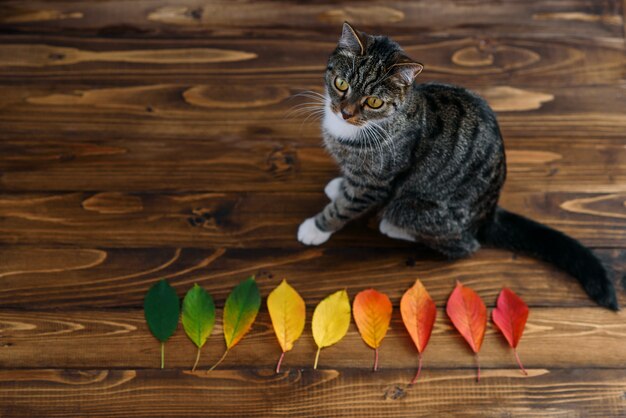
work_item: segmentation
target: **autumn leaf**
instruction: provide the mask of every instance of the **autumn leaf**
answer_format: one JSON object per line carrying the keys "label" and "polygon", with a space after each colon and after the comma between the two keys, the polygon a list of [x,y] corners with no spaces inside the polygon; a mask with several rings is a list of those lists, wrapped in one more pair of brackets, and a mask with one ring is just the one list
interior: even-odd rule
{"label": "autumn leaf", "polygon": [[282,353],[278,361],[276,369],[276,373],[280,373],[280,367],[283,359],[286,352],[292,349],[295,341],[301,336],[305,325],[306,309],[304,300],[293,287],[288,284],[284,279],[269,295],[267,299],[267,305],[273,327],[280,345],[282,349]]}
{"label": "autumn leaf", "polygon": [[161,343],[161,368],[164,369],[165,343],[175,331],[177,327],[180,314],[180,302],[175,290],[171,287],[167,281],[163,279],[151,286],[146,295],[144,301],[144,312],[146,321],[151,332]]}
{"label": "autumn leaf", "polygon": [[183,301],[182,314],[182,321],[184,329],[187,335],[197,347],[197,353],[195,362],[191,371],[195,371],[199,361],[202,348],[213,329],[215,321],[215,308],[213,298],[201,287],[197,284],[195,284],[187,293]]}
{"label": "autumn leaf", "polygon": [[210,371],[217,367],[224,360],[230,349],[236,345],[250,329],[257,316],[260,307],[261,301],[259,290],[253,275],[242,282],[234,288],[227,298],[224,309],[223,316],[223,329],[226,345],[226,350],[220,359],[208,370]]}
{"label": "autumn leaf", "polygon": [[321,349],[333,345],[342,339],[346,334],[349,328],[351,312],[349,300],[346,290],[340,290],[328,296],[319,303],[315,309],[312,320],[312,331],[314,339],[318,347],[313,368],[317,369],[318,362]]}
{"label": "autumn leaf", "polygon": [[503,288],[497,300],[497,306],[492,312],[492,320],[505,337],[509,344],[513,349],[517,362],[523,374],[528,375],[522,364],[516,349],[522,336],[529,313],[528,306],[521,298],[508,288]]}
{"label": "autumn leaf", "polygon": [[400,307],[403,322],[413,341],[418,351],[418,369],[416,374],[410,384],[414,384],[417,380],[420,374],[422,366],[422,355],[429,341],[436,318],[436,307],[434,302],[419,279],[408,289],[401,298]]}
{"label": "autumn leaf", "polygon": [[353,302],[353,313],[356,325],[365,343],[375,350],[374,371],[378,370],[378,350],[388,330],[391,318],[392,310],[392,305],[387,295],[380,293],[374,289],[362,290],[357,294]]}
{"label": "autumn leaf", "polygon": [[487,317],[487,311],[484,303],[478,295],[472,289],[465,287],[458,280],[456,287],[450,296],[447,303],[446,311],[453,324],[468,343],[476,355],[478,365],[477,378],[477,382],[480,378],[480,366],[478,362],[478,353],[481,347],[485,333]]}

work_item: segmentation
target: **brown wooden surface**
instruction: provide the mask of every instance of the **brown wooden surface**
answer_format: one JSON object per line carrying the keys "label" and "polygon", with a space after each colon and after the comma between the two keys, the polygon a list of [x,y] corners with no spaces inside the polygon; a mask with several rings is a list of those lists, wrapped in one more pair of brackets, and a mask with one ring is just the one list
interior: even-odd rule
{"label": "brown wooden surface", "polygon": [[[419,79],[461,84],[484,95],[497,112],[508,150],[509,174],[501,205],[557,228],[590,245],[611,270],[623,306],[626,302],[626,74],[624,2],[620,1],[453,1],[330,2],[191,0],[9,1],[0,3],[0,417],[87,416],[311,416],[512,416],[599,417],[626,416],[626,315],[595,308],[574,280],[543,263],[504,251],[483,248],[474,258],[450,263],[428,250],[379,237],[375,219],[357,221],[319,248],[304,248],[295,241],[296,226],[326,202],[321,189],[338,171],[321,146],[318,124],[286,115],[293,106],[306,100],[292,96],[303,90],[320,90],[325,61],[345,19],[365,30],[392,35],[427,67]],[[361,341],[353,324],[344,340],[322,352],[319,371],[311,369],[315,349],[309,327],[285,360],[283,374],[272,373],[279,350],[264,306],[252,330],[212,374],[204,372],[224,350],[219,317],[195,375],[188,372],[196,352],[180,327],[166,347],[166,370],[158,370],[159,345],[148,332],[140,305],[149,285],[166,277],[182,296],[196,281],[213,294],[220,312],[227,294],[237,282],[255,273],[263,296],[286,277],[305,297],[309,322],[314,305],[329,293],[345,286],[351,297],[364,288],[375,287],[389,295],[396,308],[389,333],[381,350],[381,372],[371,373],[372,351]],[[480,357],[482,382],[475,383],[475,359],[446,317],[444,304],[457,279],[477,290],[491,309],[502,285],[512,288],[528,302],[532,310],[519,352],[531,375],[521,376],[503,339],[490,323]],[[396,309],[402,292],[419,276],[440,308],[421,380],[413,389],[406,386],[415,371],[416,355]]]}

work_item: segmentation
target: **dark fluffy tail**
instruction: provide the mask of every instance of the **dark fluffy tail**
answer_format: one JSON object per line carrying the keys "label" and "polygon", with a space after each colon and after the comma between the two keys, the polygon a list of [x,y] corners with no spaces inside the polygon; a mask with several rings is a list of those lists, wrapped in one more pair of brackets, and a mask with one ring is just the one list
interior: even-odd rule
{"label": "dark fluffy tail", "polygon": [[481,232],[481,241],[499,248],[503,248],[524,253],[552,264],[567,272],[579,281],[589,296],[600,305],[616,311],[619,308],[614,287],[604,267],[598,258],[586,247],[576,240],[558,231],[519,215],[507,211],[498,207],[493,222],[483,228]]}

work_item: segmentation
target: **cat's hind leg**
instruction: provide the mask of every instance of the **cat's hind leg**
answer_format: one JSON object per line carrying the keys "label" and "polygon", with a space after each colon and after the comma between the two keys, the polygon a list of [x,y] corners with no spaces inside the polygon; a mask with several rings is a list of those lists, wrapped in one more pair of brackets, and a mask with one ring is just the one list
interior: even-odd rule
{"label": "cat's hind leg", "polygon": [[392,200],[384,210],[383,218],[388,221],[384,226],[391,225],[404,234],[413,237],[413,240],[425,245],[441,253],[451,259],[468,257],[480,248],[480,244],[469,230],[470,219],[468,215],[469,211],[458,208],[453,210],[437,202],[424,201],[416,198],[402,198]]}
{"label": "cat's hind leg", "polygon": [[386,219],[384,217],[379,224],[379,231],[383,234],[391,238],[396,239],[414,242],[416,241],[415,237],[405,230],[401,228],[394,225]]}

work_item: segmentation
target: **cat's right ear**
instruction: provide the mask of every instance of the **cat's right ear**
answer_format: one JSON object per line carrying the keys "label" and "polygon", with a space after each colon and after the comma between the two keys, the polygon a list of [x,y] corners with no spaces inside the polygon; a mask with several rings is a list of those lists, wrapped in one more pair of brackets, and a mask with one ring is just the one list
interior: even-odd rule
{"label": "cat's right ear", "polygon": [[413,84],[415,78],[421,73],[423,69],[423,65],[415,61],[410,58],[403,55],[398,59],[396,63],[391,66],[389,70],[392,71],[392,75],[390,78],[397,81],[399,84],[407,86]]}
{"label": "cat's right ear", "polygon": [[354,54],[359,55],[363,55],[365,50],[365,35],[352,27],[348,22],[344,22],[341,36],[339,40],[338,47],[349,51]]}

